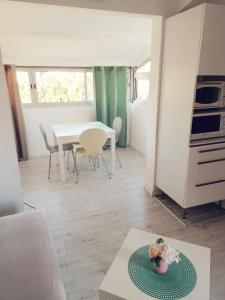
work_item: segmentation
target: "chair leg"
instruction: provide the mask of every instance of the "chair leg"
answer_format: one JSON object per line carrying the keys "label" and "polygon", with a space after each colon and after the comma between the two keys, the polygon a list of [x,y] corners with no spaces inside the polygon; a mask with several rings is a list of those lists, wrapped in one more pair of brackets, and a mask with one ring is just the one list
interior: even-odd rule
{"label": "chair leg", "polygon": [[115,149],[116,151],[119,164],[120,168],[122,168],[121,160],[120,159],[120,155],[118,150],[117,147]]}
{"label": "chair leg", "polygon": [[94,164],[94,170],[95,172],[96,168],[99,168],[99,155],[96,155],[93,160]]}
{"label": "chair leg", "polygon": [[83,162],[84,156],[83,154],[80,164],[79,168],[79,172],[77,168],[77,174],[76,185],[78,183],[79,177],[79,176]]}
{"label": "chair leg", "polygon": [[74,154],[74,150],[73,153],[73,158],[74,162],[73,171],[73,174],[76,168],[76,157],[77,153],[75,149],[75,156]]}
{"label": "chair leg", "polygon": [[69,170],[69,152],[71,151],[66,151],[68,152],[67,159],[67,170]]}
{"label": "chair leg", "polygon": [[91,162],[92,160],[93,168],[94,172],[96,169],[96,155],[95,157],[91,156],[88,156],[91,158],[89,158]]}
{"label": "chair leg", "polygon": [[48,176],[48,180],[50,180],[51,164],[51,156],[52,154],[50,150],[49,159],[49,165]]}
{"label": "chair leg", "polygon": [[74,162],[73,174],[74,173],[76,169],[77,178],[78,176],[78,171],[76,159],[77,155],[77,153],[76,151],[74,156],[74,152],[72,149],[72,154]]}
{"label": "chair leg", "polygon": [[99,154],[97,157],[97,168],[99,168],[100,167],[99,162]]}
{"label": "chair leg", "polygon": [[96,155],[93,159],[93,163],[94,171],[96,170],[96,157],[97,157]]}
{"label": "chair leg", "polygon": [[101,157],[103,161],[105,168],[109,177],[110,180],[111,178],[111,173],[109,171],[105,160],[103,154],[101,154]]}

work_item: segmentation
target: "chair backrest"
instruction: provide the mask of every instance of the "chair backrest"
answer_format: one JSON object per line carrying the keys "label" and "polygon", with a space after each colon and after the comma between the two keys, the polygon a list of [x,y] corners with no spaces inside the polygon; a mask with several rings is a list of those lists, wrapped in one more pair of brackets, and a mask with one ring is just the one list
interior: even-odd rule
{"label": "chair backrest", "polygon": [[105,131],[99,128],[93,128],[85,130],[81,135],[80,134],[79,141],[80,145],[84,148],[88,155],[97,155],[102,153],[102,148],[105,143],[107,139],[107,135]]}
{"label": "chair backrest", "polygon": [[115,139],[115,143],[117,144],[119,139],[122,127],[122,119],[119,117],[115,117],[113,121],[112,128],[115,130],[116,134]]}
{"label": "chair backrest", "polygon": [[39,127],[41,131],[43,137],[46,147],[47,150],[50,151],[51,151],[51,148],[48,142],[47,136],[45,131],[42,125],[43,124],[39,124]]}

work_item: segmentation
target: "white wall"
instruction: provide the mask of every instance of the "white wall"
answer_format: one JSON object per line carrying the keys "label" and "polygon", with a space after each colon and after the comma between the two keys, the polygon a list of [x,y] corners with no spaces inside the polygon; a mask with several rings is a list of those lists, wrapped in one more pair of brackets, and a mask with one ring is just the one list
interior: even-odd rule
{"label": "white wall", "polygon": [[159,108],[160,90],[161,72],[162,58],[163,36],[163,18],[155,16],[152,19],[152,39],[150,51],[151,55],[150,92],[150,98],[149,103],[136,100],[134,103],[129,105],[129,139],[130,137],[129,143],[140,152],[146,155],[146,177],[145,188],[148,193],[153,194],[156,192],[156,188],[155,184],[156,178],[156,166],[157,150],[158,122]]}
{"label": "white wall", "polygon": [[131,146],[139,152],[145,155],[146,155],[147,151],[147,142],[148,128],[148,124],[150,104],[145,101],[140,100],[136,100],[134,103],[130,103],[129,107],[130,115],[130,139],[129,141]]}
{"label": "white wall", "polygon": [[29,158],[42,156],[47,154],[42,136],[39,127],[40,122],[46,130],[50,143],[53,143],[53,136],[51,128],[52,125],[61,123],[66,122],[78,122],[95,121],[95,109],[94,105],[90,105],[76,105],[72,106],[70,105],[66,106],[62,105],[63,106],[43,107],[37,107],[29,108],[25,107],[23,110],[24,115],[27,138],[28,148],[28,152]]}
{"label": "white wall", "polygon": [[163,18],[159,17],[154,17],[152,20],[152,34],[151,55],[151,59],[150,92],[150,104],[148,120],[147,129],[148,127],[147,144],[146,169],[146,182],[145,187],[148,193],[154,194],[155,190],[156,174],[156,165],[157,153],[158,123],[159,113],[160,95],[161,73],[162,58],[163,36]]}
{"label": "white wall", "polygon": [[224,17],[225,13],[225,6],[223,5],[206,4],[204,8],[204,17],[203,21],[204,23],[202,29],[201,38],[201,42],[199,58],[199,62],[198,75],[225,75],[225,55],[224,57],[225,49],[225,41],[220,37],[224,37],[225,19]]}
{"label": "white wall", "polygon": [[8,94],[5,77],[5,74],[1,59],[1,51],[0,54],[0,135],[1,139],[0,154],[0,216],[16,213],[24,210],[22,198],[21,185],[18,164],[16,150],[13,127],[12,124],[11,113]]}

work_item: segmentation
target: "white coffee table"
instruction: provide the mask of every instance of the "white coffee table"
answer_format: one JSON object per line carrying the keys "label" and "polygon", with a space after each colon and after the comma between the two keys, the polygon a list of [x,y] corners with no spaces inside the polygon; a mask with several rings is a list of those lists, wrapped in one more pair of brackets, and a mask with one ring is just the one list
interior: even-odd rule
{"label": "white coffee table", "polygon": [[155,299],[144,293],[135,286],[131,280],[128,273],[128,261],[130,257],[138,248],[154,243],[159,237],[163,237],[166,242],[170,245],[181,251],[186,256],[187,256],[194,266],[197,274],[197,282],[195,287],[192,292],[181,299],[198,300],[202,299],[209,300],[210,288],[210,249],[192,244],[154,234],[135,229],[131,229],[128,234],[123,244],[101,284],[99,288],[99,296],[100,300],[119,300],[123,299],[136,300],[146,300]]}

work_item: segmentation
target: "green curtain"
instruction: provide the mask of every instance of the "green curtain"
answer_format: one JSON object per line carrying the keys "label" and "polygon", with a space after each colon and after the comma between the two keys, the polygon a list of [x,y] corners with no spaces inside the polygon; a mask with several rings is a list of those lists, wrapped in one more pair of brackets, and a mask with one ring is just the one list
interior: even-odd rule
{"label": "green curtain", "polygon": [[127,76],[126,67],[94,67],[94,76],[95,94],[96,110],[97,120],[102,122],[108,126],[112,126],[113,119],[118,116],[122,118],[122,128],[120,138],[118,143],[120,147],[127,147]]}

